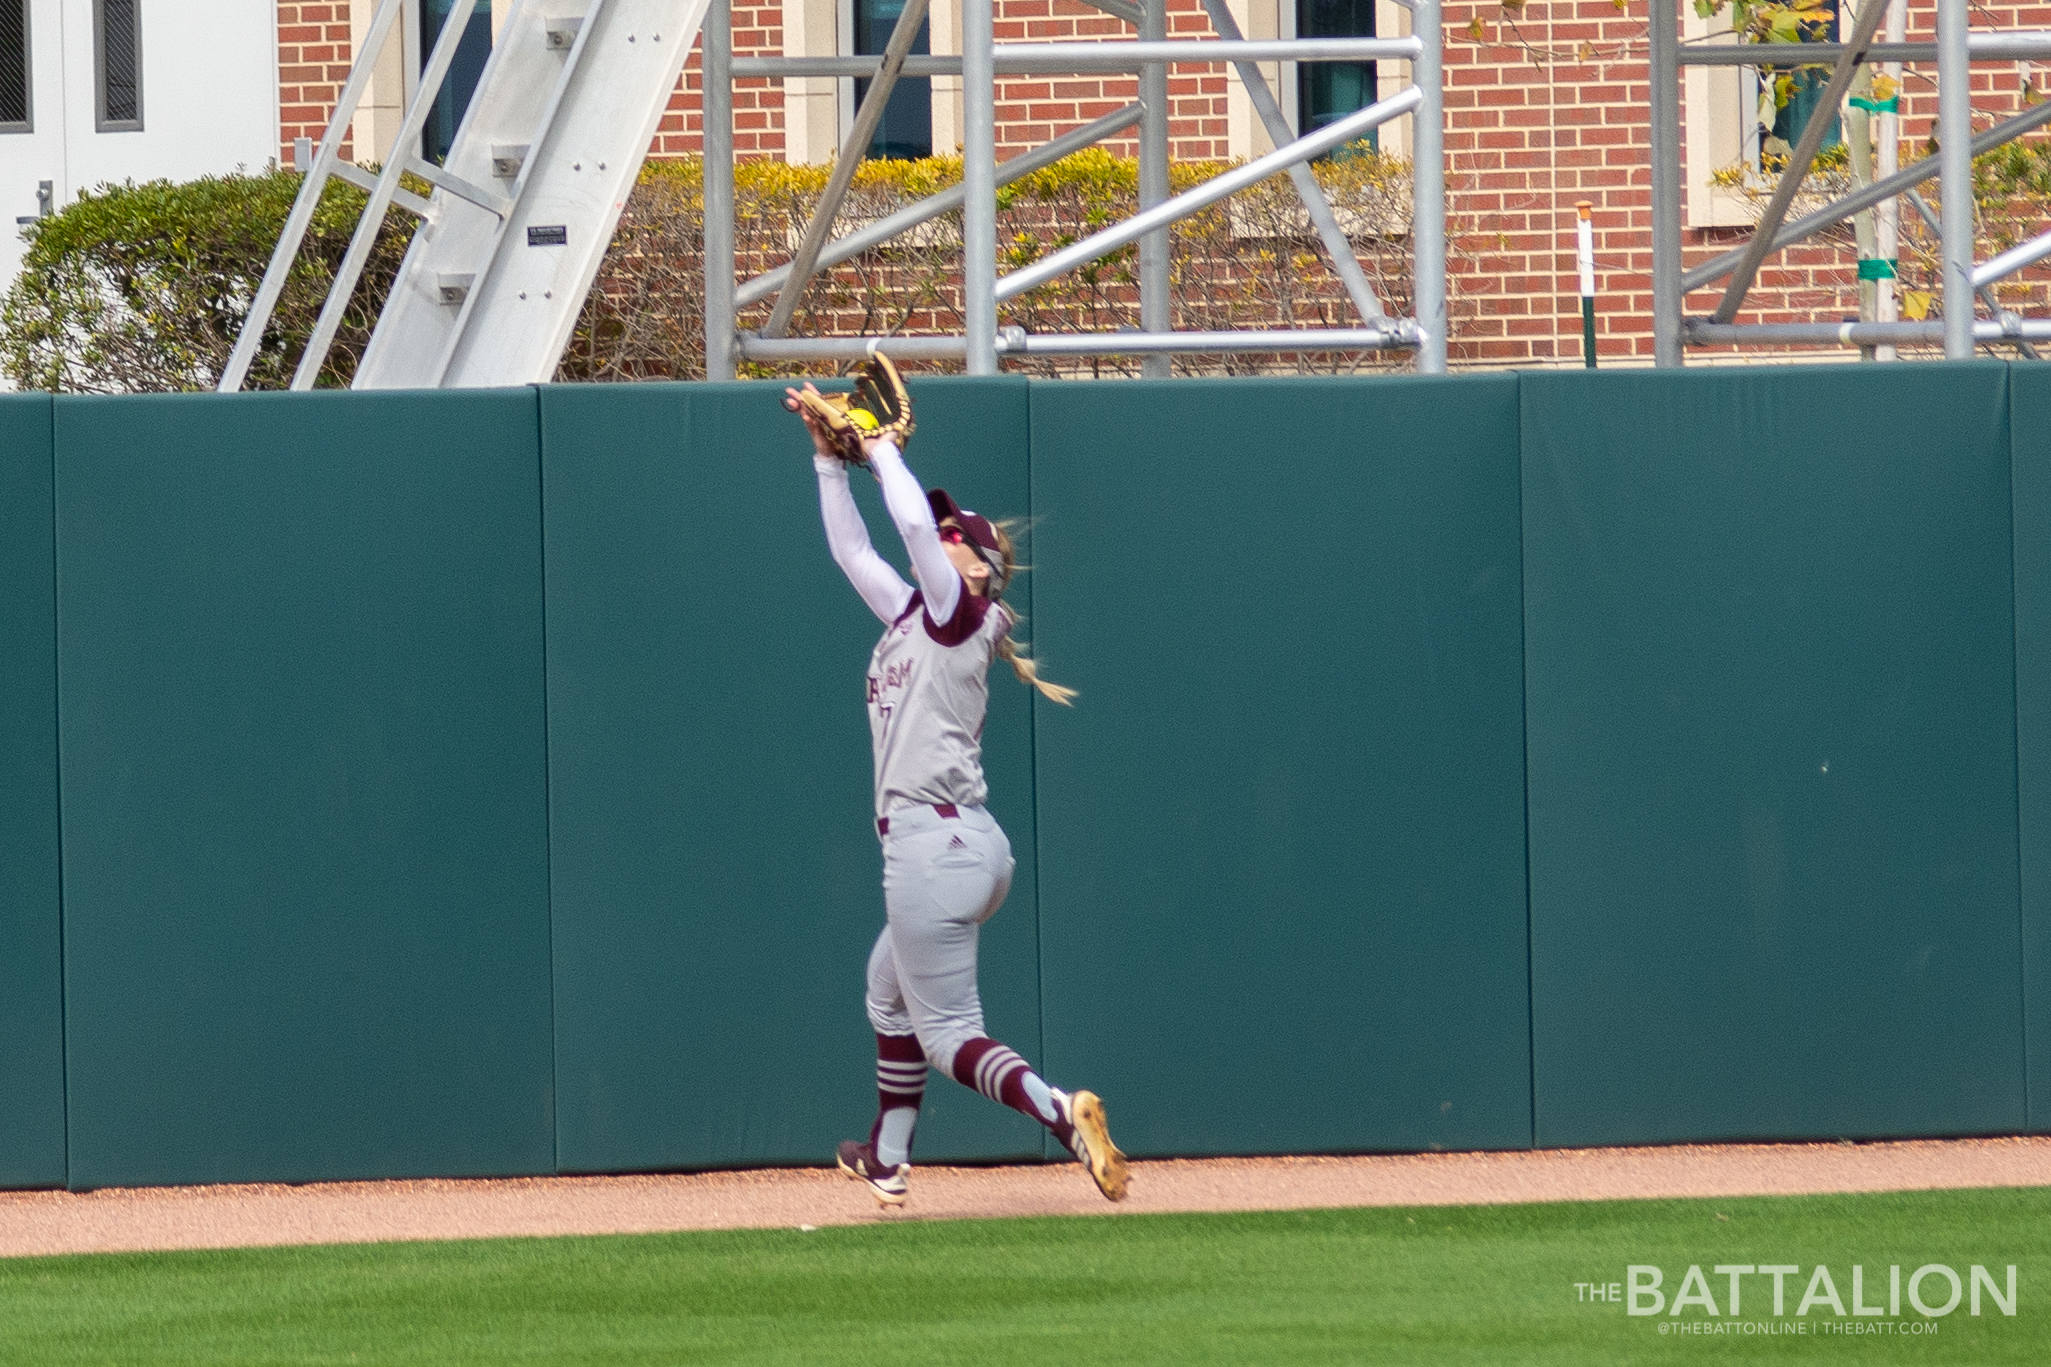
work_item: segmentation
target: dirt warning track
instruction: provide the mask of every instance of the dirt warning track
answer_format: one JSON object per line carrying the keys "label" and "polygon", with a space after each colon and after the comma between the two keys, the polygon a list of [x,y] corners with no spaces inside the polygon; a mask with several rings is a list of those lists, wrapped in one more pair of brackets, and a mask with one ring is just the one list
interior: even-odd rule
{"label": "dirt warning track", "polygon": [[1149,1161],[1134,1164],[1131,1198],[1118,1207],[1105,1202],[1076,1165],[914,1168],[911,1201],[900,1210],[881,1210],[864,1187],[829,1169],[778,1169],[670,1175],[249,1185],[0,1193],[0,1256],[300,1244],[839,1225],[911,1220],[1726,1196],[2051,1185],[2051,1136],[1857,1144],[1731,1145],[1481,1153]]}

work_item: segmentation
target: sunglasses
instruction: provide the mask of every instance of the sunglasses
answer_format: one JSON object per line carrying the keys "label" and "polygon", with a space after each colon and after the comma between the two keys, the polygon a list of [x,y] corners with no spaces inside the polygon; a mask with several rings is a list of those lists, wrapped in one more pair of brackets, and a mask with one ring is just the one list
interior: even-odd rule
{"label": "sunglasses", "polygon": [[957,526],[943,526],[938,529],[939,536],[942,541],[948,543],[971,545],[970,540],[964,530]]}

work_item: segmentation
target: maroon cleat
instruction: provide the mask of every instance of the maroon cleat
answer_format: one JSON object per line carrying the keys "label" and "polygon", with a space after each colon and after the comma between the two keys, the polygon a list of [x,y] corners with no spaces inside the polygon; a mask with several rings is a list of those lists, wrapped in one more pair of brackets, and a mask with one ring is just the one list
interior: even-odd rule
{"label": "maroon cleat", "polygon": [[907,1198],[910,1163],[900,1164],[893,1167],[881,1164],[871,1142],[849,1140],[841,1142],[837,1151],[837,1164],[840,1170],[852,1178],[866,1182],[880,1203],[886,1205],[902,1205]]}

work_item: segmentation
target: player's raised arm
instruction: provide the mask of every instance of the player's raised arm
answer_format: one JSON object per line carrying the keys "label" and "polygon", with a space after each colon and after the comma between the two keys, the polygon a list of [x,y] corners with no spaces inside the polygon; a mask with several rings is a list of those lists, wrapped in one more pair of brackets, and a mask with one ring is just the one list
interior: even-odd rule
{"label": "player's raised arm", "polygon": [[942,546],[935,517],[924,490],[906,464],[896,443],[886,436],[863,443],[880,483],[886,506],[905,545],[924,596],[925,614],[937,626],[946,624],[954,617],[963,587],[962,578]]}
{"label": "player's raised arm", "polygon": [[831,555],[869,608],[886,624],[897,621],[910,601],[913,589],[873,548],[867,527],[851,492],[847,463],[838,455],[832,441],[809,413],[800,408],[815,447],[814,463],[818,481],[822,519]]}

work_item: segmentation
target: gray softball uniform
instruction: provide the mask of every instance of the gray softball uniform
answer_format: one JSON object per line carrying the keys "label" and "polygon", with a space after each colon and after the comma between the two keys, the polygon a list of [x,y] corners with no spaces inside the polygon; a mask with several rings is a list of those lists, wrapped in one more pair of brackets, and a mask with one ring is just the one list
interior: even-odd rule
{"label": "gray softball uniform", "polygon": [[873,653],[865,685],[875,765],[875,812],[883,846],[886,923],[869,958],[866,1003],[871,1023],[880,1034],[915,1034],[930,1063],[950,1073],[957,1049],[985,1032],[976,978],[978,932],[1008,894],[1015,863],[1004,831],[982,806],[988,794],[979,756],[988,699],[987,671],[1011,622],[1003,605],[969,592],[945,554],[925,494],[892,446],[871,456],[889,510],[907,546],[922,590],[914,590],[874,550],[848,485],[847,466],[829,457],[816,459],[823,517],[834,558],[886,628]]}

